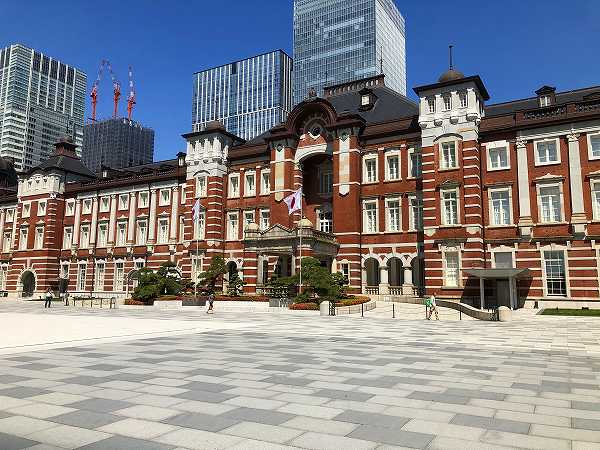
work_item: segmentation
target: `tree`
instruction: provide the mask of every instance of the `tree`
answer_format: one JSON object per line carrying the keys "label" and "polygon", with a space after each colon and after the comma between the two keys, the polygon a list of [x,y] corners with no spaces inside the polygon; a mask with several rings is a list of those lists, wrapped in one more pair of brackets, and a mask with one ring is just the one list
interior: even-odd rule
{"label": "tree", "polygon": [[246,283],[242,281],[237,272],[230,274],[227,289],[227,294],[230,296],[235,297],[239,296],[243,294],[243,287]]}
{"label": "tree", "polygon": [[140,269],[138,273],[138,284],[132,296],[134,299],[146,302],[151,301],[163,295],[176,295],[180,293],[183,287],[181,283],[181,277],[176,265],[171,262],[163,263],[156,272],[148,268]]}
{"label": "tree", "polygon": [[217,284],[228,271],[224,259],[220,256],[213,257],[209,266],[206,272],[201,273],[198,277],[198,285],[202,286],[209,293],[214,294]]}

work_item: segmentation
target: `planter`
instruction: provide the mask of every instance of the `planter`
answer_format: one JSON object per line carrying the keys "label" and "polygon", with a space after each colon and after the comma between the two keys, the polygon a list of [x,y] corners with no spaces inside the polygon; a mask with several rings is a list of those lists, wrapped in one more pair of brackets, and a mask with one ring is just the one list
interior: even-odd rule
{"label": "planter", "polygon": [[180,309],[183,305],[181,300],[177,301],[165,301],[155,300],[153,306],[154,308],[163,309]]}

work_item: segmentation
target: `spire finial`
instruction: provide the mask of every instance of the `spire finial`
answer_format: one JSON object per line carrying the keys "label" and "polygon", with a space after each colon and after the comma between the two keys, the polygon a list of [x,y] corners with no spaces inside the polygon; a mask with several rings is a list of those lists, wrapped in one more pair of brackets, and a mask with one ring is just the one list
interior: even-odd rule
{"label": "spire finial", "polygon": [[452,70],[453,70],[453,45],[449,45],[449,69]]}

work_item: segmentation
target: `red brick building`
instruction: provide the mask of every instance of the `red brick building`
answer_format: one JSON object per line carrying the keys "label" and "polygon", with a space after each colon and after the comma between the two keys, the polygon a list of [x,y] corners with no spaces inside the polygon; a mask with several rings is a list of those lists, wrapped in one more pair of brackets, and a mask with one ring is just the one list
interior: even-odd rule
{"label": "red brick building", "polygon": [[[431,294],[479,304],[481,292],[491,303],[521,306],[526,300],[591,302],[599,300],[600,172],[600,86],[560,93],[545,85],[530,98],[488,106],[489,95],[479,76],[468,76],[450,69],[437,83],[416,88],[418,104],[385,87],[383,75],[325,89],[325,98],[311,97],[296,107],[284,123],[248,143],[229,133],[216,121],[204,131],[186,134],[187,150],[175,159],[122,170],[106,169],[94,175],[76,158],[73,144],[61,141],[53,158],[19,177],[18,192],[3,189],[0,201],[0,289],[12,296],[34,296],[66,279],[70,293],[125,296],[131,285],[127,275],[144,265],[154,269],[166,261],[174,261],[187,279],[205,269],[213,256],[220,255],[244,278],[247,293],[256,293],[272,275],[287,275],[298,271],[301,235],[303,256],[316,256],[327,266],[346,275],[353,291],[385,296]],[[282,199],[301,187],[304,193],[303,214],[289,214]],[[194,223],[191,210],[198,198],[202,207],[199,220]]]}

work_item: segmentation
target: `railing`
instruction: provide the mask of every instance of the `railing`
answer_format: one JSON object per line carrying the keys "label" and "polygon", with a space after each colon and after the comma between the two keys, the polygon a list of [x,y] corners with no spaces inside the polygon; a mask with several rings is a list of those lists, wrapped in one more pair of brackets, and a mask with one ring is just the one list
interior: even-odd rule
{"label": "railing", "polygon": [[369,286],[365,287],[365,294],[370,295],[379,295],[379,286]]}
{"label": "railing", "polygon": [[552,107],[527,111],[523,112],[523,118],[526,120],[534,120],[541,119],[558,117],[566,114],[567,110],[567,106],[556,106]]}
{"label": "railing", "polygon": [[95,305],[101,308],[107,307],[110,309],[116,309],[116,298],[112,297],[108,299],[106,298],[94,298],[76,297],[71,298],[67,298],[65,301],[65,306],[69,306],[76,307],[78,302],[82,308],[88,306],[92,309]]}
{"label": "railing", "polygon": [[402,287],[390,287],[389,289],[390,295],[392,295],[399,296],[403,294]]}
{"label": "railing", "polygon": [[580,113],[591,112],[600,111],[600,100],[593,100],[591,101],[583,102],[575,104],[574,111]]}

